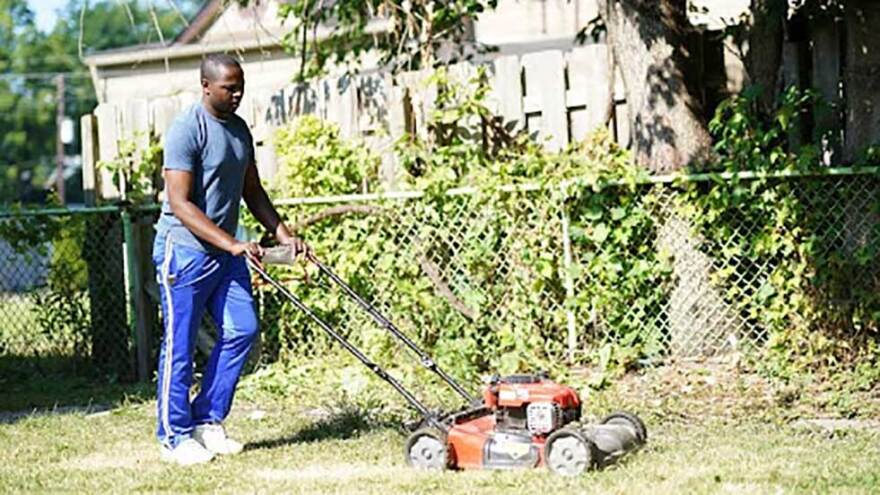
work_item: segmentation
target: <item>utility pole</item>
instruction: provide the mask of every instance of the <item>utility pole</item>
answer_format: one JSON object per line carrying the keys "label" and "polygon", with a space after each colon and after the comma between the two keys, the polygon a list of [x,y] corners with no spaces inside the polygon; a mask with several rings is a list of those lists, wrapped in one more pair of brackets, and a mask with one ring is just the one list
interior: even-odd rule
{"label": "utility pole", "polygon": [[61,134],[65,113],[65,83],[63,73],[55,75],[57,108],[56,115],[56,187],[61,205],[65,204],[64,164],[64,145]]}

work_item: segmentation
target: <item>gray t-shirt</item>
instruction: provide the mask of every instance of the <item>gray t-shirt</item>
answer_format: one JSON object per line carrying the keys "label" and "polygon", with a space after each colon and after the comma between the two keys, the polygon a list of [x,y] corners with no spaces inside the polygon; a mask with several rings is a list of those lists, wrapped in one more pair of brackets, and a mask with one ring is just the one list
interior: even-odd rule
{"label": "gray t-shirt", "polygon": [[[255,159],[252,135],[243,119],[233,114],[226,121],[211,115],[199,101],[183,111],[175,120],[165,135],[164,154],[164,168],[168,170],[183,170],[193,173],[193,188],[189,198],[213,222],[233,237],[237,229],[240,204],[246,167]],[[210,252],[219,252],[219,249],[192,234],[174,215],[166,198],[157,226],[157,237],[166,237],[178,244]]]}

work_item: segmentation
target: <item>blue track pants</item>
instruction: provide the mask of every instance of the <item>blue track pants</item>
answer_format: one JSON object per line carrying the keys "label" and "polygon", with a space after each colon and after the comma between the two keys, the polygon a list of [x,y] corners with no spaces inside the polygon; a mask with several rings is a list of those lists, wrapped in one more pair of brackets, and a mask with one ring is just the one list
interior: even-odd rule
{"label": "blue track pants", "polygon": [[[161,442],[172,447],[190,435],[195,425],[222,421],[228,415],[238,380],[258,330],[248,269],[244,258],[225,254],[208,253],[175,244],[170,240],[157,238],[153,256],[160,288],[164,327],[164,336],[159,356],[157,389],[158,437]],[[191,401],[190,396],[193,374],[193,358],[198,327],[206,309],[218,327],[218,339],[204,371],[200,393]]]}

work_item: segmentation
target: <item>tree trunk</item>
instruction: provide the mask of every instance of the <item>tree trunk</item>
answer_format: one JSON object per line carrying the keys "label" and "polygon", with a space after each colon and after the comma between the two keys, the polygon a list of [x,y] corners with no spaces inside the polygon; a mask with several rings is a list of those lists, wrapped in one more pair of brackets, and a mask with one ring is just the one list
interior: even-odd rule
{"label": "tree trunk", "polygon": [[880,92],[877,85],[880,77],[880,3],[873,0],[849,0],[846,4],[846,54],[845,87],[847,104],[846,117],[844,160],[850,162],[857,159],[866,148],[873,144],[880,144]]}
{"label": "tree trunk", "polygon": [[688,54],[685,41],[689,27],[685,0],[598,0],[600,13],[605,21],[609,43],[621,72],[626,91],[627,105],[632,116],[631,133],[637,161],[654,172],[668,172],[678,170],[694,162],[708,158],[711,151],[711,141],[704,122],[700,119],[699,102],[691,95],[686,84],[684,69]]}
{"label": "tree trunk", "polygon": [[784,26],[788,7],[787,0],[751,0],[751,23],[748,34],[748,51],[746,57],[746,67],[749,83],[763,89],[759,101],[761,111],[766,115],[774,111],[776,96],[779,92],[780,72],[784,34]]}
{"label": "tree trunk", "polygon": [[[684,0],[598,0],[599,11],[605,21],[608,42],[621,72],[626,92],[627,105],[632,116],[631,133],[636,160],[643,166],[656,173],[675,171],[711,158],[711,141],[699,104],[687,84],[686,69],[688,60],[687,33],[690,28]],[[722,291],[711,283],[712,261],[700,248],[705,243],[687,219],[682,217],[674,208],[663,208],[658,229],[657,249],[673,254],[672,271],[676,285],[670,293],[666,310],[669,350],[672,355],[682,357],[706,355],[724,350],[728,341],[735,341],[738,316],[724,300]]]}
{"label": "tree trunk", "polygon": [[[845,67],[844,71],[845,111],[845,126],[843,160],[850,163],[859,159],[869,146],[880,145],[880,93],[878,83],[880,76],[880,4],[875,0],[848,0],[845,4]],[[877,242],[877,227],[880,217],[873,206],[877,202],[867,193],[861,192],[847,196],[843,211],[845,226],[845,248],[853,269],[851,283],[842,286],[842,293],[828,295],[844,302],[840,303],[842,319],[851,336],[854,328],[853,314],[860,302],[854,297],[858,289],[878,291],[877,262],[870,262],[866,265],[858,261],[857,252]]]}

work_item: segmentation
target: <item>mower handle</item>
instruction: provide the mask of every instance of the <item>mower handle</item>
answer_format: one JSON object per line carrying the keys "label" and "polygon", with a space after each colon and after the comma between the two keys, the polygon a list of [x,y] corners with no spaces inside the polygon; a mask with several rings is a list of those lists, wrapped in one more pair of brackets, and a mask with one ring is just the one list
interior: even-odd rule
{"label": "mower handle", "polygon": [[256,262],[250,258],[246,258],[250,267],[259,274],[271,285],[316,323],[329,335],[359,360],[363,364],[381,378],[387,382],[399,393],[433,426],[445,432],[449,429],[417,399],[398,381],[381,367],[371,360],[315,313],[307,306],[270,275]]}
{"label": "mower handle", "polygon": [[[436,363],[429,355],[385,317],[370,303],[364,299],[328,267],[319,261],[312,251],[305,251],[305,257],[337,285],[378,323],[413,351],[418,356],[421,366],[435,373],[469,404],[474,404],[479,402],[467,392],[464,388],[442,369]],[[268,264],[292,264],[297,260],[293,255],[291,247],[284,245],[265,249],[262,261]]]}

